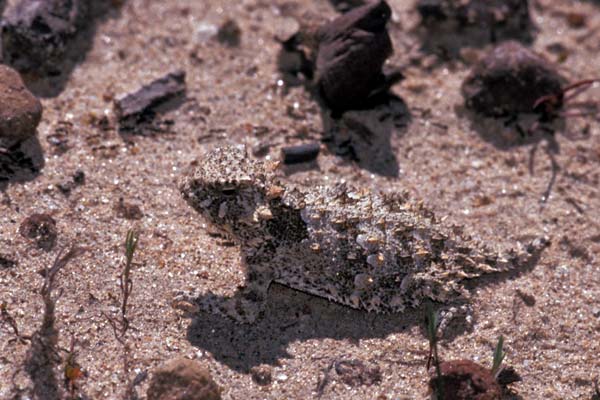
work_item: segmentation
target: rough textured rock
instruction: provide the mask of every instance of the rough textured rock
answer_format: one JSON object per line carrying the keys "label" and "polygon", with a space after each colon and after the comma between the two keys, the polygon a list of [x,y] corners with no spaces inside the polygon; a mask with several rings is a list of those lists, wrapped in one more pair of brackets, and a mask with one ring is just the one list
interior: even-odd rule
{"label": "rough textured rock", "polygon": [[145,120],[149,120],[154,117],[156,107],[172,99],[185,93],[186,89],[185,76],[185,71],[181,70],[177,70],[163,76],[144,86],[135,92],[127,94],[114,101],[115,112],[119,120],[120,126],[124,128],[133,128],[137,124],[141,123]]}
{"label": "rough textured rock", "polygon": [[318,23],[320,17],[306,18],[300,22],[298,32],[283,42],[283,49],[278,58],[279,69],[285,74],[302,75],[311,80],[326,104],[332,111],[341,112],[352,109],[368,108],[371,100],[378,95],[384,93],[394,84],[403,78],[402,74],[397,70],[383,71],[384,63],[393,53],[393,45],[386,27],[393,12],[385,0],[377,0],[355,8],[328,22]]}
{"label": "rough textured rock", "polygon": [[501,400],[502,390],[500,386],[493,377],[490,370],[480,365],[469,360],[454,360],[440,363],[443,396],[439,398],[440,394],[437,391],[439,387],[439,378],[435,374],[430,381],[430,387],[438,396],[439,400]]}
{"label": "rough textured rock", "polygon": [[483,115],[496,117],[505,116],[510,116],[520,113],[544,112],[545,109],[536,109],[536,102],[546,96],[556,96],[555,108],[561,108],[563,99],[562,85],[566,82],[547,60],[517,42],[511,41],[502,44],[491,50],[473,69],[462,85],[462,91],[467,107]]}
{"label": "rough textured rock", "polygon": [[21,71],[36,71],[44,74],[55,75],[60,74],[64,57],[76,35],[84,28],[86,20],[89,14],[89,0],[22,0],[14,7],[7,10],[2,26],[2,49],[4,61]]}
{"label": "rough textured rock", "polygon": [[316,60],[316,81],[325,100],[331,108],[341,110],[353,108],[363,103],[371,95],[386,84],[386,78],[382,71],[383,63],[393,54],[393,46],[386,25],[391,17],[392,11],[388,4],[381,0],[356,8],[321,27],[318,33],[318,48]]}
{"label": "rough textured rock", "polygon": [[170,361],[155,370],[147,391],[148,400],[221,400],[221,390],[211,377],[209,371],[204,368],[197,362],[183,358],[179,358]]}
{"label": "rough textured rock", "polygon": [[19,141],[24,140],[34,135],[42,115],[42,106],[40,102],[25,86],[18,72],[4,65],[0,65],[0,100],[0,142],[5,141]]}

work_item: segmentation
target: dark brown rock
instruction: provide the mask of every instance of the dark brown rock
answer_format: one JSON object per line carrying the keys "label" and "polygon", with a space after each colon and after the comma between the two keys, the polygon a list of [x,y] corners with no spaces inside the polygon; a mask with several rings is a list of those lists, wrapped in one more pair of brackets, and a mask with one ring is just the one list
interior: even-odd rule
{"label": "dark brown rock", "polygon": [[494,48],[476,65],[463,83],[462,90],[466,106],[478,113],[491,117],[512,116],[522,113],[535,113],[543,114],[549,111],[545,108],[536,108],[536,103],[544,96],[556,96],[556,100],[553,104],[554,109],[562,108],[563,96],[562,88],[565,80],[553,67],[547,60],[518,43],[510,40]]}
{"label": "dark brown rock", "polygon": [[151,82],[135,92],[121,97],[114,102],[115,110],[117,116],[121,127],[131,128],[140,123],[153,118],[156,107],[176,97],[184,94],[186,90],[185,77],[185,72],[181,70],[177,70]]}
{"label": "dark brown rock", "polygon": [[85,23],[89,16],[90,0],[21,0],[16,6],[7,10],[2,25],[2,50],[4,62],[21,71],[34,71],[44,74],[55,75],[60,74],[65,55],[76,36],[85,27]]}
{"label": "dark brown rock", "polygon": [[42,115],[42,106],[40,102],[25,86],[18,72],[4,65],[0,65],[0,100],[0,142],[13,142],[25,140],[35,134]]}
{"label": "dark brown rock", "polygon": [[263,365],[252,367],[250,371],[253,381],[259,385],[264,386],[269,385],[272,381],[272,371],[270,366]]}
{"label": "dark brown rock", "polygon": [[154,372],[147,391],[147,396],[148,400],[221,400],[221,390],[218,386],[212,379],[208,370],[203,367],[197,362],[182,358],[172,360],[157,368]]}
{"label": "dark brown rock", "polygon": [[386,84],[386,78],[382,71],[383,63],[393,54],[393,46],[386,26],[392,14],[392,10],[384,0],[379,0],[354,9],[326,24],[321,27],[317,35],[318,47],[316,59],[315,78],[322,95],[329,107],[335,110],[344,110],[359,107],[375,92]]}
{"label": "dark brown rock", "polygon": [[38,247],[47,251],[51,250],[54,246],[58,234],[55,220],[49,214],[33,214],[26,218],[21,224],[19,228],[19,233],[24,237],[35,241],[35,242]]}
{"label": "dark brown rock", "polygon": [[230,47],[238,47],[241,43],[241,30],[239,26],[236,21],[230,19],[226,21],[219,27],[216,38],[220,43]]}
{"label": "dark brown rock", "polygon": [[[454,360],[440,363],[441,378],[437,377],[434,372],[429,384],[431,388],[440,400],[501,400],[502,389],[491,374],[491,370],[469,360]],[[440,387],[442,388],[443,398],[438,391]]]}
{"label": "dark brown rock", "polygon": [[319,154],[320,150],[320,145],[317,141],[313,143],[309,143],[293,146],[286,147],[282,148],[282,152],[283,160],[285,164],[292,164],[306,162],[316,159]]}

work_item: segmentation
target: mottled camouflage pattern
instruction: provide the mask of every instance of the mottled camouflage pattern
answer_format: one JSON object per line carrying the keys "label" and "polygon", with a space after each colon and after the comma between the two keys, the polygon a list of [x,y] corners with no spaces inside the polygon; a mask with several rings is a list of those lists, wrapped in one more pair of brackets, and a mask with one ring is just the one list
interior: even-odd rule
{"label": "mottled camouflage pattern", "polygon": [[260,312],[270,282],[275,282],[355,308],[378,312],[402,312],[408,307],[418,306],[425,298],[448,303],[465,294],[460,284],[462,280],[494,272],[509,270],[525,264],[547,244],[546,239],[537,240],[524,251],[511,251],[501,256],[464,236],[460,228],[448,226],[439,220],[419,202],[412,203],[403,195],[375,193],[340,184],[329,187],[315,187],[307,190],[285,189],[276,179],[273,165],[250,159],[244,147],[222,147],[208,154],[196,171],[183,179],[180,188],[185,199],[213,225],[229,234],[240,244],[247,276],[246,286],[233,298],[220,300],[214,296],[204,296],[202,310],[226,314],[241,322],[252,322]]}

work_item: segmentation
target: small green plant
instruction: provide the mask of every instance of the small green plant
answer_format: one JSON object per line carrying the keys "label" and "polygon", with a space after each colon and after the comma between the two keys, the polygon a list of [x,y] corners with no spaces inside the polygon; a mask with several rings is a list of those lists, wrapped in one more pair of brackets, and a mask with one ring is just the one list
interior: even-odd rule
{"label": "small green plant", "polygon": [[503,361],[506,355],[506,354],[503,350],[503,344],[504,340],[502,335],[498,338],[498,342],[494,352],[492,368],[491,373],[496,380],[501,369],[500,368]]}
{"label": "small green plant", "polygon": [[131,369],[130,360],[130,354],[131,348],[127,342],[126,337],[130,326],[130,322],[127,316],[127,311],[129,302],[129,298],[132,292],[133,284],[131,276],[131,272],[133,265],[133,258],[137,247],[139,235],[134,229],[127,232],[125,243],[125,262],[119,278],[119,286],[121,293],[121,301],[120,318],[116,318],[105,313],[103,313],[106,318],[113,329],[116,340],[123,346],[123,370],[124,376],[128,379],[128,383],[125,388],[124,399],[128,399],[135,398],[135,386],[134,381],[129,378]]}
{"label": "small green plant", "polygon": [[438,317],[436,313],[433,309],[433,305],[428,302],[427,307],[426,328],[429,341],[429,354],[427,362],[427,368],[428,372],[433,361],[436,370],[437,394],[437,399],[444,399],[443,392],[443,386],[442,377],[438,352],[438,339],[437,335],[438,323]]}
{"label": "small green plant", "polygon": [[122,329],[124,333],[130,325],[126,315],[127,311],[128,300],[132,290],[133,284],[130,276],[133,263],[133,257],[137,248],[138,238],[138,233],[133,230],[128,230],[125,243],[126,251],[125,250],[126,262],[120,277],[120,287],[122,294],[122,303],[121,307],[122,321]]}

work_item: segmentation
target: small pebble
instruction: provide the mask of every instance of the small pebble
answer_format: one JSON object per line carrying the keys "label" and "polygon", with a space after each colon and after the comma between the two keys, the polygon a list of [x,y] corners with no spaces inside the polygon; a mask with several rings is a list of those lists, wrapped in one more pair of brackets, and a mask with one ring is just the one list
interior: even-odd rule
{"label": "small pebble", "polygon": [[42,115],[42,106],[40,102],[25,86],[18,72],[4,65],[0,65],[0,101],[0,142],[13,142],[25,140],[35,135],[36,131]]}
{"label": "small pebble", "polygon": [[271,367],[265,365],[256,366],[250,369],[251,375],[254,382],[261,386],[268,385],[272,382],[272,374]]}
{"label": "small pebble", "polygon": [[491,370],[469,360],[452,360],[440,364],[443,393],[443,398],[437,392],[439,385],[438,381],[440,378],[436,376],[434,367],[429,385],[440,400],[500,400],[502,395],[502,389],[491,374]]}
{"label": "small pebble", "polygon": [[222,44],[231,47],[238,47],[241,42],[241,30],[238,25],[234,20],[227,20],[220,26],[216,36],[218,41]]}
{"label": "small pebble", "polygon": [[285,164],[292,164],[306,162],[316,159],[319,154],[320,150],[320,144],[316,142],[294,146],[286,147],[282,148],[283,160]]}
{"label": "small pebble", "polygon": [[51,76],[59,75],[64,72],[64,63],[65,59],[73,49],[77,38],[90,23],[91,11],[90,0],[21,0],[17,2],[12,2],[15,6],[9,6],[4,14],[0,32],[3,62],[12,66],[21,71],[34,71],[39,74]]}
{"label": "small pebble", "polygon": [[568,23],[571,28],[582,28],[586,26],[586,15],[582,13],[574,12],[569,12],[566,17]]}
{"label": "small pebble", "polygon": [[147,394],[148,400],[221,400],[221,389],[214,381],[211,376],[209,371],[198,362],[183,358],[179,358],[170,361],[154,370],[148,387]]}
{"label": "small pebble", "polygon": [[52,249],[56,241],[57,233],[56,221],[48,214],[41,214],[33,214],[25,219],[21,224],[19,228],[19,232],[23,237],[34,240],[37,246],[42,249],[48,251]]}
{"label": "small pebble", "polygon": [[120,97],[114,103],[115,112],[118,118],[121,127],[130,128],[154,116],[156,107],[178,96],[182,95],[186,92],[185,71],[181,70],[176,70],[175,72],[169,73],[158,79],[144,86],[137,91]]}

